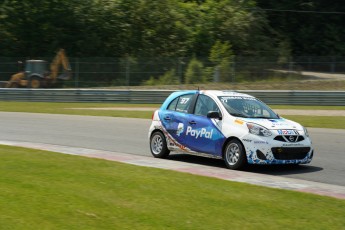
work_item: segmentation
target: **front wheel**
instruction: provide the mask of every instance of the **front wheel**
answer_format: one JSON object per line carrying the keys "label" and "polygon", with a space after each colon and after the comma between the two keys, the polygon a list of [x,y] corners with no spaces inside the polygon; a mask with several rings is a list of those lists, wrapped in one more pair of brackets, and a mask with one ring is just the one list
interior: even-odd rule
{"label": "front wheel", "polygon": [[152,155],[156,158],[165,158],[169,156],[170,151],[168,150],[166,140],[164,136],[161,132],[157,131],[151,135],[150,142],[150,148]]}
{"label": "front wheel", "polygon": [[235,139],[227,143],[224,153],[224,154],[223,158],[228,169],[240,169],[244,167],[246,163],[246,157],[244,148],[240,141],[239,141]]}

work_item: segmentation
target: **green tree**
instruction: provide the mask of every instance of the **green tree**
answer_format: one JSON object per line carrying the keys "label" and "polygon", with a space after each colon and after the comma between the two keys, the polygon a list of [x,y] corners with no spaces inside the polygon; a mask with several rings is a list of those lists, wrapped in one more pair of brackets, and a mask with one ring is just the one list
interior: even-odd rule
{"label": "green tree", "polygon": [[187,69],[185,75],[185,82],[186,84],[205,83],[206,81],[206,79],[204,75],[204,68],[203,63],[198,60],[195,57],[191,59],[187,67]]}
{"label": "green tree", "polygon": [[331,2],[324,0],[304,0],[296,1],[284,0],[280,1],[270,0],[257,0],[259,6],[268,16],[270,26],[274,29],[274,33],[271,33],[272,37],[276,42],[276,44],[283,42],[289,41],[292,53],[292,55],[296,56],[321,55],[319,56],[336,55],[341,55],[345,53],[345,29],[344,25],[345,19],[345,6],[343,1],[336,0]]}
{"label": "green tree", "polygon": [[128,49],[131,54],[146,57],[163,56],[161,57],[183,56],[187,55],[190,45],[192,30],[186,24],[186,15],[184,12],[185,8],[183,4],[176,0],[169,0],[153,1],[149,0],[135,1],[131,1],[123,0],[119,5],[119,9],[124,12],[127,12],[126,17],[126,23],[128,24],[129,30],[127,30],[128,45]]}
{"label": "green tree", "polygon": [[232,79],[232,67],[235,55],[233,53],[231,44],[228,42],[222,42],[218,40],[213,46],[210,51],[209,60],[213,62],[215,66],[214,69],[214,81],[219,81],[224,82],[231,81]]}
{"label": "green tree", "polygon": [[3,38],[4,42],[0,46],[1,50],[4,50],[5,54],[11,55],[35,57],[50,56],[60,47],[67,49],[72,46],[75,36],[78,32],[73,23],[75,20],[71,5],[76,4],[81,4],[82,1],[72,0],[74,1],[54,1],[24,0],[22,1],[4,1],[1,8],[5,9],[6,13],[6,18],[1,19],[0,23],[4,26],[7,36]]}
{"label": "green tree", "polygon": [[179,84],[178,77],[176,74],[176,73],[175,69],[172,69],[168,71],[163,75],[161,76],[157,79],[155,79],[152,75],[148,80],[144,81],[143,85],[150,85],[148,86],[157,85],[175,85]]}
{"label": "green tree", "polygon": [[[266,31],[270,29],[267,22],[265,14],[252,9],[256,7],[256,2],[252,0],[246,1],[224,0],[220,1],[207,1],[198,8],[200,12],[199,17],[200,18],[196,36],[196,50],[203,50],[201,55],[208,56],[209,50],[215,43],[218,40],[222,42],[229,42],[232,46],[233,51],[237,55],[255,55],[260,54],[261,51],[271,51],[270,38],[266,35]],[[200,52],[195,51],[196,54],[200,56]]]}

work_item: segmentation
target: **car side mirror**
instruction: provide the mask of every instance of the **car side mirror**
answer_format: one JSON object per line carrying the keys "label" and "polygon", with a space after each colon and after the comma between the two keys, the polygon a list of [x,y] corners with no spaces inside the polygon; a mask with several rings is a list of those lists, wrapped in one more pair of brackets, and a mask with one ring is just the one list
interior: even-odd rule
{"label": "car side mirror", "polygon": [[219,112],[215,111],[211,111],[207,113],[207,117],[210,118],[212,118],[222,120],[222,117]]}

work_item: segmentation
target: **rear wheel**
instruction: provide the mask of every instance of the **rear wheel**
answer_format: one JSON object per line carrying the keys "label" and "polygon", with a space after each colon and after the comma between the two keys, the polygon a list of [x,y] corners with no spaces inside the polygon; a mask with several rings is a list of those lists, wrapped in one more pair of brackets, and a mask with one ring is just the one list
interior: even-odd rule
{"label": "rear wheel", "polygon": [[30,77],[29,84],[29,88],[41,88],[42,86],[42,82],[41,78],[37,77],[32,77],[31,79]]}
{"label": "rear wheel", "polygon": [[241,142],[235,139],[227,143],[225,149],[223,158],[228,169],[239,169],[243,168],[246,164],[246,160],[245,151],[243,146]]}
{"label": "rear wheel", "polygon": [[170,151],[168,150],[166,140],[164,136],[161,132],[157,131],[151,135],[150,142],[150,149],[153,156],[157,158],[165,158],[169,155]]}

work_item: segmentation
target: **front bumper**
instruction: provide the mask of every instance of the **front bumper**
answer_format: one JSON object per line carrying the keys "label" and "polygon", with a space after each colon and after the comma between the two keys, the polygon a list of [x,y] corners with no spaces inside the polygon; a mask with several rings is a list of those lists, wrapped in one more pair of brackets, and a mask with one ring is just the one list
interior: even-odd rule
{"label": "front bumper", "polygon": [[310,139],[306,136],[302,136],[296,137],[292,142],[287,139],[277,137],[279,136],[268,137],[264,137],[258,136],[251,134],[249,134],[242,138],[242,142],[244,146],[246,151],[247,161],[250,164],[305,164],[310,163],[313,157],[314,150],[312,147]]}

